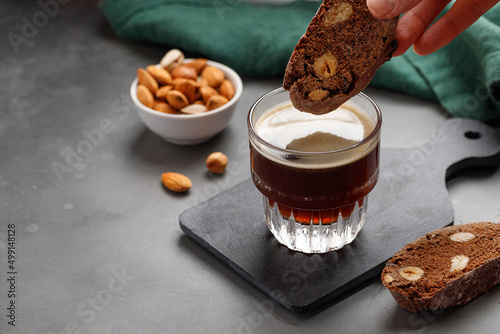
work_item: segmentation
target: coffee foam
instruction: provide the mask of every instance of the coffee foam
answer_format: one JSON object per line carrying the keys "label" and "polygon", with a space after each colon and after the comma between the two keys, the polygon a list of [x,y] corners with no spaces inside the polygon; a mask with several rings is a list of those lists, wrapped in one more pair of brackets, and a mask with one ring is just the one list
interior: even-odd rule
{"label": "coffee foam", "polygon": [[[359,142],[365,138],[374,130],[375,124],[362,108],[351,102],[345,103],[336,110],[326,114],[318,115],[302,112],[293,107],[291,102],[287,101],[268,110],[261,115],[255,125],[255,130],[259,136],[267,142],[279,148],[302,152],[327,152],[334,151],[349,147]],[[344,153],[340,160],[331,161],[331,157],[324,157],[324,161],[316,159],[313,165],[306,166],[300,162],[291,160],[286,162],[281,160],[277,162],[292,166],[306,168],[323,168],[346,164],[362,157],[371,151],[376,145],[369,145],[368,151],[367,146]],[[276,161],[275,153],[268,151],[265,155]]]}
{"label": "coffee foam", "polygon": [[[373,130],[374,126],[373,121],[358,107],[351,103],[346,103],[336,110],[326,114],[320,115],[316,115],[299,111],[289,102],[285,102],[265,112],[258,120],[255,128],[258,135],[266,141],[280,148],[286,148],[298,151],[315,152],[322,152],[336,150],[350,146],[364,139]],[[292,143],[294,148],[288,146]],[[318,150],[313,149],[318,146]],[[304,146],[305,150],[300,146]]]}

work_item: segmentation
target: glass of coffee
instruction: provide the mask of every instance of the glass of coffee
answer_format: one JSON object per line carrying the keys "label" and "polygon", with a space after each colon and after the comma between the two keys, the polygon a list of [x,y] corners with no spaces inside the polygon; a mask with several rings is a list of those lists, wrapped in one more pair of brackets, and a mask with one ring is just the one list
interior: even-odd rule
{"label": "glass of coffee", "polygon": [[377,105],[361,92],[336,110],[323,115],[317,115],[301,112],[294,108],[290,101],[288,92],[280,88],[263,95],[252,107],[247,118],[249,135],[251,171],[254,184],[263,195],[266,222],[270,230],[278,241],[293,250],[309,253],[322,253],[339,249],[353,241],[364,225],[366,218],[368,195],[378,181],[381,113]]}

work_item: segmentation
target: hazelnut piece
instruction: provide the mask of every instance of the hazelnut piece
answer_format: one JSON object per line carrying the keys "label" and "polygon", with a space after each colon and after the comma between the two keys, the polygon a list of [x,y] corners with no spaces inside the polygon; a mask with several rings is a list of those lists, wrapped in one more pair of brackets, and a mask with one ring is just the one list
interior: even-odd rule
{"label": "hazelnut piece", "polygon": [[220,152],[214,152],[207,157],[206,164],[207,168],[213,173],[220,174],[224,172],[226,167],[228,163],[228,157],[224,154]]}
{"label": "hazelnut piece", "polygon": [[388,274],[384,276],[384,280],[386,283],[390,283],[394,280],[392,276]]}
{"label": "hazelnut piece", "polygon": [[308,96],[311,100],[315,101],[319,101],[326,97],[328,95],[328,91],[327,90],[319,89],[314,89],[314,90],[310,92]]}
{"label": "hazelnut piece", "polygon": [[335,75],[337,69],[338,63],[337,59],[336,58],[333,54],[329,52],[321,56],[315,60],[313,67],[316,74],[320,77],[326,78]]}
{"label": "hazelnut piece", "polygon": [[347,20],[351,15],[353,11],[351,4],[344,2],[342,2],[329,9],[325,14],[323,20],[323,24],[328,27],[340,22]]}
{"label": "hazelnut piece", "polygon": [[408,266],[410,267],[406,267],[399,270],[399,275],[408,280],[412,281],[416,281],[420,279],[424,273],[424,270],[418,267],[412,266]]}

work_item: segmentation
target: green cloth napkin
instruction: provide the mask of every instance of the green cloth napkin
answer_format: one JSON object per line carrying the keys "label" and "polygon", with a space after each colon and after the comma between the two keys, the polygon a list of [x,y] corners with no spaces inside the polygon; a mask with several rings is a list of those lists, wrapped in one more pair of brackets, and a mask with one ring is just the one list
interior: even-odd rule
{"label": "green cloth napkin", "polygon": [[[224,63],[243,75],[261,77],[273,77],[282,76],[291,52],[319,6],[319,2],[299,1],[279,5],[267,4],[252,4],[237,0],[107,0],[99,4],[117,35],[130,40],[151,42],[164,45],[168,48],[176,48]],[[486,121],[500,119],[500,5],[497,5],[451,43],[442,49],[428,56],[418,56],[411,49],[402,56],[394,58],[379,69],[370,85],[402,92],[439,103],[454,116]]]}

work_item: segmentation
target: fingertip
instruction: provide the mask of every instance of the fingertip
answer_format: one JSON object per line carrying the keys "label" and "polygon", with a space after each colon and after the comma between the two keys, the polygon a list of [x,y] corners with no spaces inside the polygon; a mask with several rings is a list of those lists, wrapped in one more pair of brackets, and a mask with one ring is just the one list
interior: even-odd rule
{"label": "fingertip", "polygon": [[430,54],[440,49],[450,43],[458,34],[458,32],[447,29],[444,28],[443,23],[445,21],[439,20],[428,29],[415,41],[413,45],[413,49],[415,53],[421,56],[425,56]]}
{"label": "fingertip", "polygon": [[439,50],[443,47],[447,45],[449,43],[436,43],[432,42],[430,43],[424,38],[419,38],[412,46],[413,50],[417,55],[422,56],[426,56],[431,54]]}
{"label": "fingertip", "polygon": [[370,12],[376,17],[381,18],[383,19],[392,17],[392,12],[396,6],[396,4],[395,0],[367,0],[367,6]]}
{"label": "fingertip", "polygon": [[399,41],[401,40],[397,38],[398,42],[398,46],[396,50],[394,52],[392,56],[393,57],[397,57],[403,55],[408,49],[411,45],[404,41]]}
{"label": "fingertip", "polygon": [[406,48],[398,47],[394,53],[393,53],[392,57],[397,57],[402,55],[406,52],[408,48],[404,49]]}
{"label": "fingertip", "polygon": [[396,39],[398,43],[398,46],[396,50],[393,54],[394,57],[401,56],[410,48],[413,43],[418,37],[413,34],[413,32],[410,32],[406,29],[407,21],[403,15],[403,19],[399,23],[396,32]]}
{"label": "fingertip", "polygon": [[424,54],[420,51],[418,47],[415,46],[415,43],[412,47],[413,52],[418,55],[420,56],[424,56],[426,54]]}
{"label": "fingertip", "polygon": [[418,43],[414,43],[416,44],[413,44],[412,48],[415,53],[420,56],[425,56],[433,52],[434,51],[430,51],[425,47],[423,48],[418,45]]}

